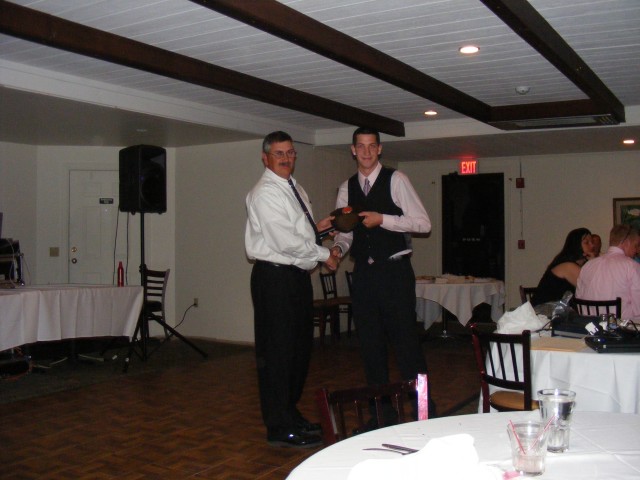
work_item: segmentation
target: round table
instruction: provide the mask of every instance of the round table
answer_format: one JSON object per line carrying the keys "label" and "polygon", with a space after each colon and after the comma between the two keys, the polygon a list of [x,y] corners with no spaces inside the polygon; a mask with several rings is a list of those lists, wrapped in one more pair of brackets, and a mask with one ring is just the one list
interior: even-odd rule
{"label": "round table", "polygon": [[[288,480],[335,480],[346,479],[353,466],[367,459],[377,458],[381,459],[402,458],[399,454],[363,450],[363,448],[380,447],[383,442],[418,449],[423,447],[432,439],[462,433],[471,434],[481,463],[495,465],[505,470],[512,470],[509,441],[507,437],[507,426],[510,419],[514,422],[530,419],[539,420],[539,412],[510,412],[454,416],[407,423],[373,431],[344,440],[322,450],[307,459],[291,472]],[[640,415],[593,412],[575,412],[571,429],[570,450],[564,453],[548,453],[545,473],[539,479],[583,480],[597,479],[636,480],[640,477]],[[429,474],[429,465],[424,465],[425,478],[436,480],[440,478]]]}
{"label": "round table", "polygon": [[503,282],[498,280],[477,280],[473,282],[461,283],[435,283],[422,280],[416,280],[416,311],[419,321],[424,322],[424,328],[428,329],[434,322],[439,320],[442,308],[447,310],[458,319],[462,325],[466,325],[471,318],[474,307],[482,303],[488,303],[491,307],[491,317],[495,322],[503,315],[503,307],[505,300],[505,287]]}

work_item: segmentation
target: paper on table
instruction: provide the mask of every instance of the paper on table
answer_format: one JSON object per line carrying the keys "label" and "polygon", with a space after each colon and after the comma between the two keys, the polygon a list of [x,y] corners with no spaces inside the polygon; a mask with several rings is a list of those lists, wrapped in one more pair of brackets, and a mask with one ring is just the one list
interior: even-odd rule
{"label": "paper on table", "polygon": [[501,480],[503,472],[498,468],[480,464],[472,436],[468,434],[458,434],[430,440],[425,447],[416,453],[392,459],[369,459],[359,463],[352,468],[347,480],[387,480],[391,478],[401,478],[405,480],[423,480],[427,478],[431,480]]}
{"label": "paper on table", "polygon": [[543,328],[548,321],[545,316],[536,314],[532,306],[529,302],[525,302],[524,304],[512,311],[506,313],[498,320],[496,332],[503,334],[521,334],[523,330],[537,331]]}
{"label": "paper on table", "polygon": [[574,338],[552,337],[541,337],[532,341],[531,348],[533,350],[567,351],[574,352],[584,350],[586,346],[583,339]]}

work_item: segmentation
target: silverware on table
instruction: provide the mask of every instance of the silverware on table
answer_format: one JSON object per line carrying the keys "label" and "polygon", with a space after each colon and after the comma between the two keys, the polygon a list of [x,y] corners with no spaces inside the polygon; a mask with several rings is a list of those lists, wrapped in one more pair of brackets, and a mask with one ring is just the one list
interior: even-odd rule
{"label": "silverware on table", "polygon": [[375,448],[365,448],[362,450],[373,451],[381,451],[403,455],[408,455],[413,452],[407,452],[394,449],[386,448],[379,448],[381,447]]}
{"label": "silverware on table", "polygon": [[390,444],[382,444],[382,446],[390,449],[403,451],[404,452],[411,453],[415,453],[419,450],[411,448],[402,446],[401,446]]}

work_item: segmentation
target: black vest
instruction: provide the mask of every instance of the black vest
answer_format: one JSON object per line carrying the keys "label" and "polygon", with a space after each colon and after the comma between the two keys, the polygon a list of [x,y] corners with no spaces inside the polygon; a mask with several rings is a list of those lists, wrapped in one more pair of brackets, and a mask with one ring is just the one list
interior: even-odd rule
{"label": "black vest", "polygon": [[[380,226],[370,229],[359,223],[353,233],[353,241],[350,253],[356,262],[367,261],[370,256],[375,262],[385,260],[392,255],[408,248],[404,233],[386,230]],[[351,177],[348,183],[348,204],[363,211],[374,211],[382,214],[397,215],[402,215],[404,211],[393,202],[391,195],[391,176],[395,170],[383,166],[375,182],[367,196],[365,196],[358,181],[358,173]]]}

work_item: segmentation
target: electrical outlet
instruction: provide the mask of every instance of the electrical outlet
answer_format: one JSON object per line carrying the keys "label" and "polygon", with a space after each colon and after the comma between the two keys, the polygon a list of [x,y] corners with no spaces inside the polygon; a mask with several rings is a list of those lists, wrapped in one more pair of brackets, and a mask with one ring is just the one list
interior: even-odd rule
{"label": "electrical outlet", "polygon": [[198,297],[194,297],[193,302],[194,307],[198,307],[199,305],[199,301]]}

